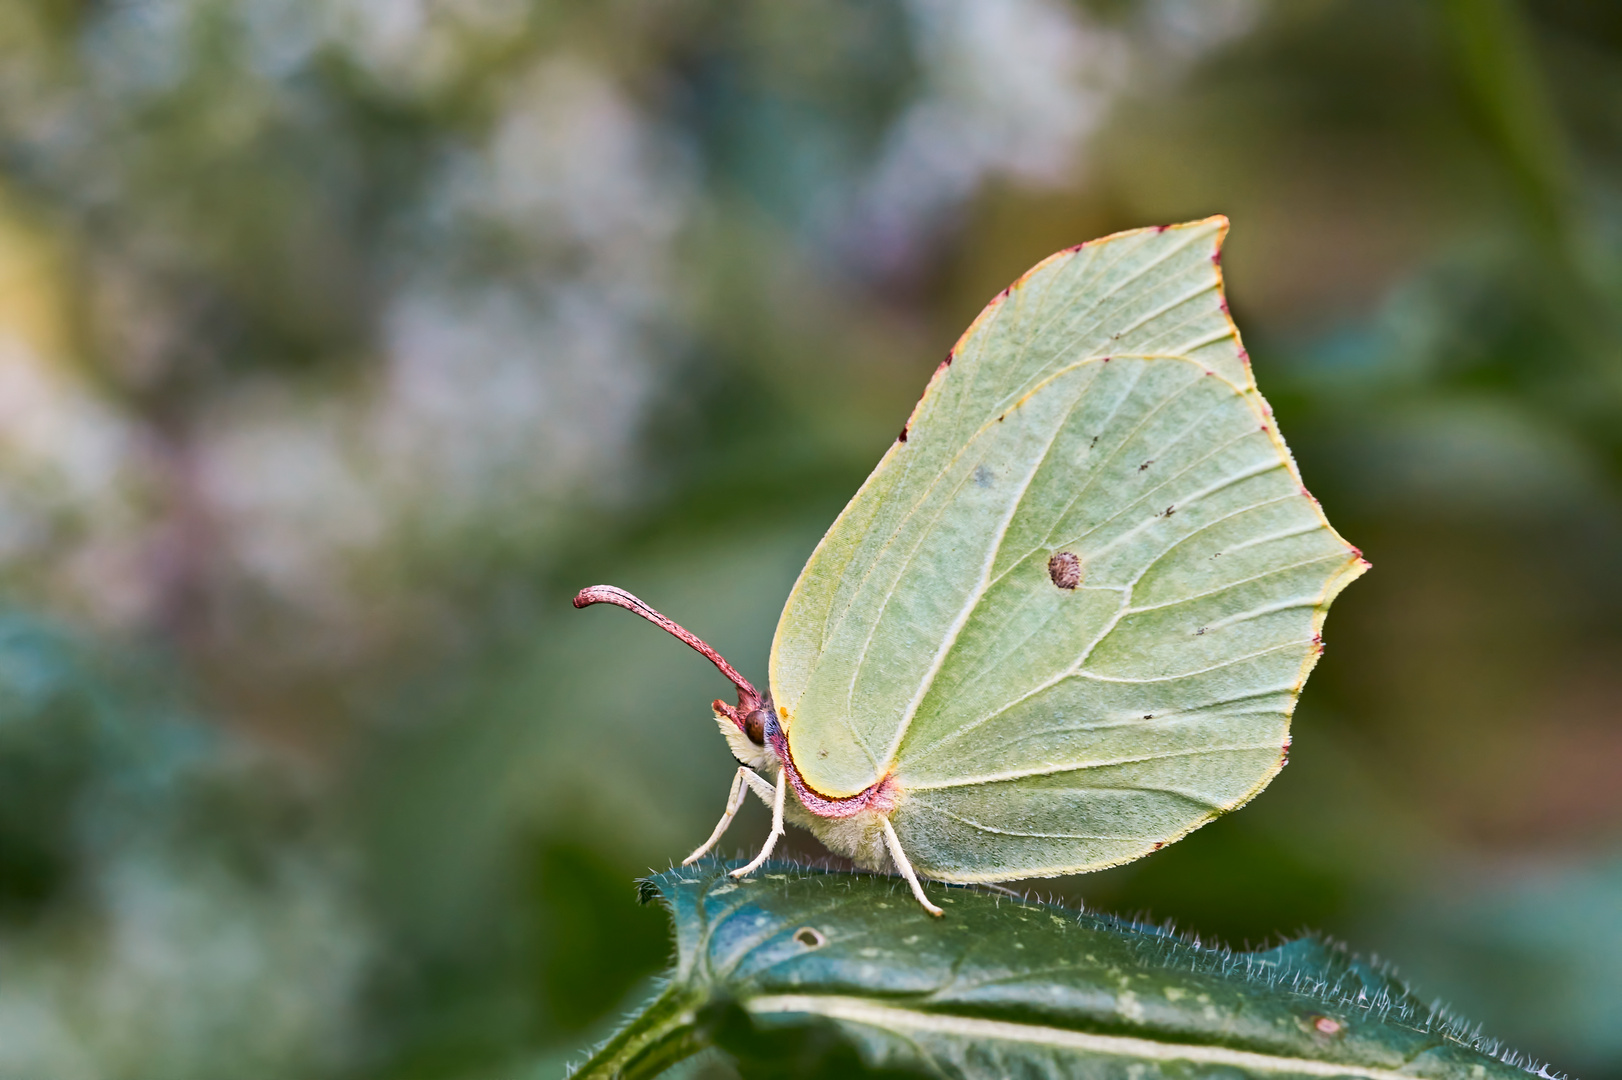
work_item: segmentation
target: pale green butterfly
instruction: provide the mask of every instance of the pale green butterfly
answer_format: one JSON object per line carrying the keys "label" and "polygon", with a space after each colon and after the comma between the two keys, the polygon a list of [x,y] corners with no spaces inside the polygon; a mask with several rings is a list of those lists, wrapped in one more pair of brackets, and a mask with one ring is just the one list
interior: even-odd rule
{"label": "pale green butterfly", "polygon": [[764,696],[704,643],[629,594],[605,585],[582,590],[574,605],[613,602],[652,620],[706,655],[738,689],[738,706],[712,706],[739,766],[721,822],[688,863],[716,845],[750,789],[774,808],[771,837],[740,877],[762,865],[790,819],[863,868],[900,871],[922,905],[938,915],[918,881],[991,882],[1095,870],[1139,858],[1251,799],[1283,768],[1296,699],[1318,656],[1329,602],[1369,564],[1334,531],[1305,487],[1255,382],[1223,296],[1219,255],[1228,220],[1223,218],[1124,232],[1063,251],[1041,262],[988,304],[938,368],[898,438],[816,548],[793,589],[776,630]]}

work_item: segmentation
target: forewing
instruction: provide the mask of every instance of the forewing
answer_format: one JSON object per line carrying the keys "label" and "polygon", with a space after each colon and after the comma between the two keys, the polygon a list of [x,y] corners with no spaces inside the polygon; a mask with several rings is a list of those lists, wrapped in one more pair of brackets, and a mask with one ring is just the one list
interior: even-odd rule
{"label": "forewing", "polygon": [[[1118,235],[1058,254],[1028,273],[980,315],[937,373],[899,439],[813,554],[779,623],[770,673],[796,764],[809,784],[826,795],[850,795],[891,774],[907,794],[895,821],[914,863],[937,877],[1003,877],[1086,868],[1130,859],[1243,801],[1278,770],[1293,701],[1318,649],[1317,634],[1330,597],[1365,566],[1306,495],[1258,393],[1222,299],[1217,253],[1227,223],[1222,219]],[[1080,558],[1080,587],[1059,588],[1047,568],[1057,551]]]}

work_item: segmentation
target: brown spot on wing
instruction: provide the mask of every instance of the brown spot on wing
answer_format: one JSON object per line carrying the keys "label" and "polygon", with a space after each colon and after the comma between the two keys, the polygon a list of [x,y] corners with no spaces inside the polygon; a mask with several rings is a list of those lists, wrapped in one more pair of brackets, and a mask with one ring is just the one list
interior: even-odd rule
{"label": "brown spot on wing", "polygon": [[1073,590],[1079,586],[1083,577],[1081,562],[1078,556],[1070,552],[1060,551],[1050,557],[1047,566],[1049,576],[1055,586],[1064,590]]}

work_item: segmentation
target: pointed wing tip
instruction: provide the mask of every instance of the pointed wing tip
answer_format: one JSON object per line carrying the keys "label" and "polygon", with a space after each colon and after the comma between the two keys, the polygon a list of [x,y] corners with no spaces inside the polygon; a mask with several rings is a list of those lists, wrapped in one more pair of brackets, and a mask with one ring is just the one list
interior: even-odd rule
{"label": "pointed wing tip", "polygon": [[1049,259],[1129,238],[1140,238],[1187,230],[1209,229],[1217,234],[1216,242],[1219,247],[1230,226],[1230,220],[1225,214],[1215,214],[1204,218],[1164,224],[1143,226],[1123,230],[1077,244],[1056,253]]}
{"label": "pointed wing tip", "polygon": [[1348,543],[1342,538],[1341,542],[1345,545],[1349,558],[1340,568],[1330,575],[1326,583],[1323,594],[1317,605],[1320,623],[1315,626],[1315,633],[1322,633],[1321,621],[1334,601],[1344,589],[1372,568],[1372,565],[1355,546]]}
{"label": "pointed wing tip", "polygon": [[1148,238],[1168,233],[1189,230],[1209,229],[1214,232],[1213,261],[1218,261],[1230,224],[1229,218],[1221,213],[1204,218],[1169,224],[1153,225],[1124,230],[1075,244],[1055,252],[1031,267],[996,295],[959,339],[953,350],[948,355],[948,361],[969,338],[973,330],[1012,294],[1019,291],[1038,273],[1056,263],[1066,261],[1089,249],[1094,249],[1112,242],[1132,238]]}
{"label": "pointed wing tip", "polygon": [[1161,231],[1166,231],[1186,229],[1209,230],[1217,233],[1217,242],[1219,246],[1231,226],[1230,220],[1226,215],[1218,213],[1204,218],[1191,220],[1172,225],[1159,227]]}
{"label": "pointed wing tip", "polygon": [[[1221,281],[1221,262],[1222,252],[1230,226],[1230,219],[1224,214],[1216,214],[1208,217],[1167,226],[1161,226],[1152,231],[1163,232],[1190,230],[1209,235],[1210,258],[1218,278],[1219,291],[1224,290]],[[1223,307],[1226,315],[1226,305],[1224,300]]]}
{"label": "pointed wing tip", "polygon": [[1218,213],[1207,217],[1130,231],[1140,233],[1163,233],[1175,231],[1190,230],[1210,231],[1216,233],[1216,244],[1219,248],[1230,227],[1230,220],[1226,215]]}

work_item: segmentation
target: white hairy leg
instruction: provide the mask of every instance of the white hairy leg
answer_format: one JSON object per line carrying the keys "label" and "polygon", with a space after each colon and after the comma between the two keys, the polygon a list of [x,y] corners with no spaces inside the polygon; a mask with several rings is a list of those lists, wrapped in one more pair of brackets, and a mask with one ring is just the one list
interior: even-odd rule
{"label": "white hairy leg", "polygon": [[773,788],[747,766],[739,766],[732,782],[725,811],[708,840],[685,859],[681,865],[689,865],[708,853],[720,840],[743,803],[748,790],[753,790],[767,806],[773,806]]}
{"label": "white hairy leg", "polygon": [[779,770],[773,802],[773,815],[771,831],[759,854],[749,864],[732,872],[732,878],[741,878],[752,872],[765,862],[770,855],[778,839],[784,832],[784,809],[787,785],[787,768]]}
{"label": "white hairy leg", "polygon": [[899,840],[887,816],[883,821],[883,830],[887,845],[893,860],[908,883],[916,899],[931,914],[938,917],[944,915],[943,910],[930,902],[925,894],[917,877],[909,861],[902,850]]}

